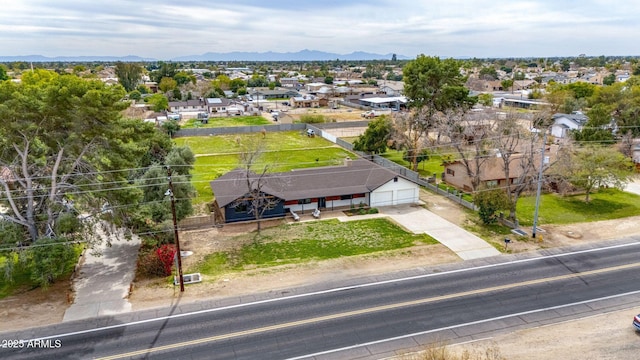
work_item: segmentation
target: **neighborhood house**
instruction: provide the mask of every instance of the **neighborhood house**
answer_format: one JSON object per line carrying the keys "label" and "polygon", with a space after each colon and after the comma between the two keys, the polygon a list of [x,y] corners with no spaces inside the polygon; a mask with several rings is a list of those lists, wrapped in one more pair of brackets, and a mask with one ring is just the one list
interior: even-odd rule
{"label": "neighborhood house", "polygon": [[[345,165],[296,170],[280,173],[273,173],[263,179],[264,184],[261,188],[263,195],[277,199],[277,205],[265,211],[263,218],[283,217],[291,212],[310,213],[316,210],[348,208],[352,206],[359,207],[360,205],[374,207],[417,203],[419,199],[419,185],[400,176],[393,172],[367,160],[345,160]],[[255,220],[254,216],[248,212],[249,196],[246,170],[236,169],[221,176],[210,183],[215,199],[214,209],[220,212],[216,218],[224,217],[224,222]],[[249,172],[249,178],[255,180],[259,176]]]}
{"label": "neighborhood house", "polygon": [[557,113],[553,115],[554,124],[551,127],[551,135],[558,139],[563,139],[568,137],[570,131],[575,130],[581,130],[588,120],[588,117],[580,112],[576,111],[570,114]]}

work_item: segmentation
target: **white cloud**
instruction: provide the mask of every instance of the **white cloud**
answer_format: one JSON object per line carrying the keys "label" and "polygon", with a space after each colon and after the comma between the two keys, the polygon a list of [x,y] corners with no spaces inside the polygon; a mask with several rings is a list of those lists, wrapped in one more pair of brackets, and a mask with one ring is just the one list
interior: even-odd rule
{"label": "white cloud", "polygon": [[210,52],[255,51],[293,52],[308,49],[345,53],[356,51],[403,54],[412,57],[421,53],[444,57],[455,56],[500,57],[576,55],[582,53],[593,55],[631,55],[640,54],[635,35],[640,32],[640,25],[634,17],[640,10],[640,4],[634,1],[572,0],[560,2],[548,0],[509,1],[505,0],[456,0],[438,1],[390,0],[348,1],[334,0],[304,1],[284,0],[267,2],[255,0],[241,0],[219,3],[201,0],[170,1],[166,0],[113,0],[108,3],[82,0],[23,0],[4,3],[0,18],[0,43],[4,55],[42,54],[48,56],[87,55],[135,55],[165,59],[173,57]]}

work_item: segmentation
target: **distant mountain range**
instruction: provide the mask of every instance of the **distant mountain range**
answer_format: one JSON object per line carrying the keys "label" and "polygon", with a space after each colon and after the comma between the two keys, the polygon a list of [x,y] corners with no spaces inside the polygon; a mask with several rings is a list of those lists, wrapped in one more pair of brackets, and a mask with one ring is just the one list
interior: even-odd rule
{"label": "distant mountain range", "polygon": [[[309,61],[348,60],[391,60],[394,54],[378,54],[358,51],[347,54],[339,54],[305,49],[301,51],[295,52],[280,53],[276,52],[240,52],[218,53],[210,52],[199,55],[194,55],[180,56],[168,60],[172,61]],[[104,62],[114,62],[118,61],[129,62],[153,62],[159,59],[147,58],[131,55],[122,57],[112,56],[68,56],[48,57],[40,55],[26,55],[22,56],[0,56],[0,62],[14,62],[18,61],[35,62],[89,62],[93,61]],[[396,57],[399,60],[406,60],[411,58],[397,54]]]}
{"label": "distant mountain range", "polygon": [[[335,60],[391,60],[394,54],[378,54],[358,51],[347,54],[340,54],[306,49],[301,51],[284,53],[274,52],[242,52],[216,53],[210,52],[200,55],[192,55],[176,57],[171,60],[177,61],[311,61],[316,60],[320,61]],[[396,54],[397,60],[405,60],[410,58],[405,56]]]}

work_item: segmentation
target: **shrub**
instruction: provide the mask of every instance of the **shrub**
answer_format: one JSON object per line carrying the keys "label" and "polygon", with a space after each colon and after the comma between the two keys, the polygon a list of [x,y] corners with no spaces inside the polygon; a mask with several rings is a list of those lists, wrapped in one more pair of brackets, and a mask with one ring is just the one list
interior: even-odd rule
{"label": "shrub", "polygon": [[143,244],[139,255],[137,267],[138,274],[145,277],[163,277],[171,274],[174,258],[177,251],[174,245],[167,244],[157,247],[158,244],[157,239],[151,238],[143,238]]}
{"label": "shrub", "polygon": [[377,214],[379,212],[377,208],[370,208],[368,211],[369,214]]}
{"label": "shrub", "polygon": [[145,252],[141,252],[139,256],[138,261],[137,268],[138,274],[144,277],[159,277],[166,276],[164,266],[160,259],[154,251],[149,251]]}
{"label": "shrub", "polygon": [[474,194],[473,201],[479,207],[478,212],[482,222],[486,225],[495,223],[497,219],[496,213],[500,210],[505,210],[509,208],[509,204],[506,192],[502,189],[490,188],[488,189],[481,189]]}
{"label": "shrub", "polygon": [[164,272],[164,276],[167,276],[171,274],[172,264],[173,266],[173,261],[177,251],[175,247],[167,244],[162,246],[156,250],[156,254],[160,261],[163,267]]}
{"label": "shrub", "polygon": [[326,118],[322,115],[316,115],[304,114],[306,115],[301,115],[300,120],[303,123],[311,124],[318,123],[324,123]]}
{"label": "shrub", "polygon": [[54,238],[50,239],[40,239],[37,246],[29,247],[30,255],[29,267],[31,274],[31,280],[39,286],[46,288],[56,280],[73,270],[79,255],[80,249],[73,245],[67,243],[68,239],[64,238]]}

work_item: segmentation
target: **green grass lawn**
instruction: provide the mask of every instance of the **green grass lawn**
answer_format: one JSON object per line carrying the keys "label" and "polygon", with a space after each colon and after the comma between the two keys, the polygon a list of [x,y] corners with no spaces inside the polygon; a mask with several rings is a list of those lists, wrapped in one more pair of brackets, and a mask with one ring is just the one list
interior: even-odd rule
{"label": "green grass lawn", "polygon": [[340,137],[340,139],[349,143],[352,144],[358,139],[358,136],[353,136],[355,137]]}
{"label": "green grass lawn", "polygon": [[253,242],[254,232],[231,239],[246,244],[235,251],[230,252],[209,254],[204,260],[194,271],[209,275],[218,275],[226,272],[243,270],[247,268],[264,267],[295,263],[301,263],[313,260],[321,260],[372,253],[383,251],[401,249],[420,244],[437,244],[436,240],[425,234],[415,235],[407,232],[386,219],[377,218],[343,223],[335,219],[313,222],[289,224],[263,230],[258,242]]}
{"label": "green grass lawn", "polygon": [[[442,159],[440,155],[430,154],[429,159],[418,164],[418,171],[421,176],[425,177],[429,177],[435,175],[437,176],[444,172],[444,168],[442,165]],[[411,169],[411,164],[403,159],[403,152],[395,150],[388,149],[385,153],[379,155],[385,158],[407,168]]]}
{"label": "green grass lawn", "polygon": [[[196,155],[203,154],[234,153],[241,151],[241,147],[237,140],[241,143],[249,141],[258,141],[263,138],[261,133],[254,133],[250,134],[237,134],[206,136],[180,137],[173,139],[178,146],[188,145]],[[286,131],[282,132],[270,132],[266,134],[266,150],[276,150],[280,151],[287,150],[297,150],[305,148],[317,148],[321,147],[334,146],[332,143],[320,137],[309,138],[303,131]]]}
{"label": "green grass lawn", "polygon": [[224,127],[247,126],[268,125],[273,123],[261,116],[232,116],[230,117],[213,117],[209,119],[207,124],[201,124],[200,120],[196,119],[191,119],[187,120],[185,124],[181,125],[181,128],[187,129],[190,128],[207,128]]}
{"label": "green grass lawn", "polygon": [[[546,194],[541,196],[538,219],[538,224],[565,224],[615,219],[640,215],[640,196],[614,189],[606,189],[590,195],[591,201],[586,204],[584,195],[579,195],[563,197],[556,194]],[[535,196],[521,198],[518,202],[517,215],[521,225],[532,226],[535,206]]]}
{"label": "green grass lawn", "polygon": [[[293,169],[337,165],[342,164],[345,158],[355,158],[353,154],[319,137],[311,138],[297,131],[277,132],[268,133],[266,137],[266,150],[260,162],[270,165],[270,171],[275,172],[288,171]],[[182,137],[174,139],[177,145],[188,145],[197,156],[192,175],[192,182],[197,192],[197,196],[194,200],[195,205],[211,201],[213,197],[210,186],[210,182],[221,175],[239,166],[239,154],[241,148],[236,139],[240,139],[241,143],[249,141],[259,141],[263,138],[261,134],[234,134],[204,137]]]}

